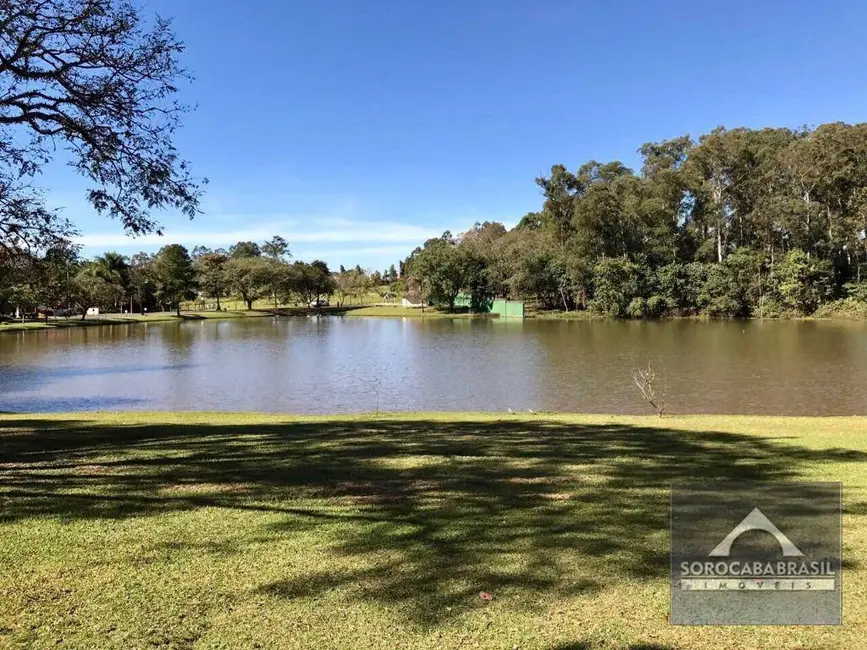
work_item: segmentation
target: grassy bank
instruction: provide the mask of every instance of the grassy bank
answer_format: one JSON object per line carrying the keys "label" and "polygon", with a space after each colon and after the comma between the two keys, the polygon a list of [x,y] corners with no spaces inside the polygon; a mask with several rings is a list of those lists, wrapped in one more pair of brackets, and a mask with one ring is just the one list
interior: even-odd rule
{"label": "grassy bank", "polygon": [[[0,416],[0,645],[42,648],[510,648],[549,650],[629,649],[864,648],[867,624],[867,418],[678,417],[669,419],[586,416],[427,414],[319,418],[244,414],[85,414]],[[773,480],[841,480],[845,482],[845,626],[832,628],[676,627],[668,626],[668,485],[675,480],[694,477]]]}
{"label": "grassy bank", "polygon": [[[370,306],[383,301],[383,297],[378,292],[371,292],[360,296],[348,297],[343,301],[346,307]],[[223,298],[220,303],[223,309],[234,311],[246,311],[246,302],[242,300]],[[253,310],[266,311],[275,310],[273,299],[269,298],[262,298],[253,301],[252,306]],[[198,301],[184,301],[182,305],[182,310],[197,311],[203,311],[202,303]],[[279,304],[277,309],[284,308],[307,308],[306,304],[302,302]],[[336,304],[337,300],[332,295],[329,299],[332,305]],[[210,301],[207,311],[213,310],[214,301]]]}
{"label": "grassy bank", "polygon": [[180,317],[174,312],[156,312],[145,315],[137,314],[105,314],[83,319],[79,317],[63,318],[51,318],[47,321],[21,323],[17,321],[0,322],[0,333],[7,332],[87,327],[139,323],[147,323],[212,319],[230,319],[275,316],[305,316],[317,314],[334,315],[348,313],[353,307],[329,307],[318,309],[291,306],[272,309],[205,311],[182,311]]}
{"label": "grassy bank", "polygon": [[353,309],[346,314],[352,316],[383,317],[428,318],[484,318],[489,316],[486,314],[475,314],[468,311],[457,311],[453,312],[430,307],[424,309],[418,308],[406,308],[397,305],[393,306],[372,306]]}
{"label": "grassy bank", "polygon": [[0,323],[0,332],[48,329],[56,329],[86,327],[138,323],[214,319],[227,319],[247,317],[267,316],[272,314],[262,311],[210,311],[208,312],[182,312],[180,317],[174,312],[156,312],[145,315],[137,314],[104,314],[83,319],[79,317],[61,318],[51,318],[47,321],[31,322],[23,322],[12,321]]}
{"label": "grassy bank", "polygon": [[[244,309],[216,311],[182,311],[180,318],[173,312],[157,312],[143,316],[139,314],[107,314],[83,319],[79,317],[51,319],[47,321],[21,323],[16,321],[0,322],[0,333],[37,330],[73,328],[138,323],[259,317],[278,315],[283,316],[337,315],[368,317],[427,319],[484,318],[496,317],[489,314],[462,311],[452,312],[435,308],[405,308],[398,306],[359,306],[345,305],[341,307],[334,306],[316,309],[300,306],[282,306],[275,309],[266,307],[249,310]],[[525,316],[529,320],[563,320],[596,321],[612,320],[610,317],[590,311],[545,311],[528,309]],[[788,318],[792,320],[828,320],[861,322],[865,319],[848,316],[833,316]],[[706,316],[666,317],[657,320],[713,320]]]}

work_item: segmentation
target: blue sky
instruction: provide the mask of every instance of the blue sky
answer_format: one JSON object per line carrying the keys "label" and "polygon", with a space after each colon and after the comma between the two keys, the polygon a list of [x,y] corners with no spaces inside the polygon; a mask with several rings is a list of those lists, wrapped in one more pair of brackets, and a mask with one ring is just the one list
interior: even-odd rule
{"label": "blue sky", "polygon": [[623,0],[444,0],[435,3],[410,0],[142,0],[145,11],[174,17],[175,30],[188,47],[182,59],[197,79],[183,89],[182,100],[199,105],[176,138],[179,149],[209,181],[202,214],[193,223],[178,215],[161,214],[165,237],[127,238],[118,223],[92,214],[82,199],[85,182],[64,169],[52,168],[42,178],[52,205],[63,206],[81,231],[85,252],[153,250],[168,242],[225,246],[239,239],[261,240],[278,232],[289,241],[294,257],[382,269],[447,228],[457,233],[486,218],[512,224],[542,203],[533,179],[559,161],[574,169],[587,160],[620,160],[637,167],[636,149],[644,142],[706,131],[716,126],[795,126],[839,120],[864,121],[867,4],[860,2]]}

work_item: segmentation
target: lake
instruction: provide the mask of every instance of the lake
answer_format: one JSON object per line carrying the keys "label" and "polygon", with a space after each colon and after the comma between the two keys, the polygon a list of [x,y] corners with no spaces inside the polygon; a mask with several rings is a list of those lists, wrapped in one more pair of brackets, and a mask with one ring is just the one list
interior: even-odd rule
{"label": "lake", "polygon": [[507,321],[488,319],[283,318],[266,317],[234,320],[203,320],[0,334],[0,411],[127,410],[214,410],[313,413],[347,413],[378,410],[548,411],[610,413],[650,413],[632,379],[634,370],[651,364],[665,388],[671,413],[716,413],[838,415],[867,414],[867,325],[859,323],[792,321],[711,322],[695,321],[631,322]]}

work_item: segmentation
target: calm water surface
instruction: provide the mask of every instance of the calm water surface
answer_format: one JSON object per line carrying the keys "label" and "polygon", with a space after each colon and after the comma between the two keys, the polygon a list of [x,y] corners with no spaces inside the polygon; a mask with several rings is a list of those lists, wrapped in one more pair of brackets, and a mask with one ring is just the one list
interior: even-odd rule
{"label": "calm water surface", "polygon": [[665,380],[671,412],[830,415],[867,414],[867,326],[859,323],[776,322],[586,322],[467,320],[430,320],[323,317],[319,318],[264,318],[218,321],[196,321],[0,334],[0,410],[24,411],[99,410],[232,410],[313,413],[373,411],[378,403],[381,410],[541,410],[624,413],[648,412],[632,380],[633,370],[651,363]]}

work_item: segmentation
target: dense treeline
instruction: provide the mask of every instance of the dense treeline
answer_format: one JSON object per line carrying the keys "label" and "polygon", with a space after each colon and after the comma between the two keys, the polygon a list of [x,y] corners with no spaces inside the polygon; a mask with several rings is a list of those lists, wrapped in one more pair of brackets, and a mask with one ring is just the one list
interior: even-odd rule
{"label": "dense treeline", "polygon": [[716,317],[807,315],[867,315],[867,276],[861,278],[867,259],[867,125],[835,123],[812,129],[717,129],[695,141],[687,136],[641,146],[642,166],[638,173],[617,162],[589,162],[572,172],[562,165],[553,166],[548,176],[536,179],[544,200],[539,211],[525,215],[511,231],[499,223],[485,222],[456,237],[447,232],[413,251],[396,269],[370,274],[359,268],[332,273],[324,262],[289,262],[288,244],[279,235],[264,243],[240,242],[226,250],[167,245],[155,255],[139,253],[128,259],[114,252],[85,261],[67,239],[55,237],[50,245],[35,249],[0,248],[0,313],[44,307],[80,313],[92,306],[110,310],[177,309],[183,301],[196,299],[201,305],[219,309],[221,300],[234,295],[250,308],[257,299],[283,304],[336,295],[338,304],[361,299],[374,288],[453,309],[460,293],[469,294],[476,306],[495,296],[534,301],[543,309],[585,310],[617,317],[648,317],[703,314]]}
{"label": "dense treeline", "polygon": [[359,267],[332,273],[324,261],[288,262],[289,246],[281,236],[276,236],[260,245],[251,241],[238,242],[227,250],[196,247],[191,251],[179,244],[166,245],[153,255],[141,252],[129,258],[112,251],[90,260],[80,258],[76,247],[67,242],[54,245],[39,255],[19,253],[0,259],[0,312],[24,314],[37,312],[86,315],[87,309],[93,307],[112,312],[138,312],[175,309],[179,312],[182,302],[193,301],[201,308],[222,310],[221,301],[233,297],[240,299],[252,310],[255,301],[267,299],[275,305],[313,302],[325,296],[337,295],[339,305],[346,300],[359,299],[373,288],[398,279],[394,265],[384,273],[367,273]]}
{"label": "dense treeline", "polygon": [[455,238],[448,232],[416,249],[403,263],[412,285],[431,301],[452,306],[459,292],[470,292],[475,300],[496,296],[535,300],[546,309],[585,309],[620,317],[704,314],[721,317],[828,314],[837,309],[867,314],[867,276],[862,282],[862,269],[867,257],[867,124],[830,123],[814,129],[717,129],[694,141],[688,136],[641,146],[642,168],[638,173],[616,161],[607,163],[589,161],[574,172],[555,164],[548,176],[536,179],[544,200],[540,211],[528,214],[509,232],[501,224],[486,222]]}

